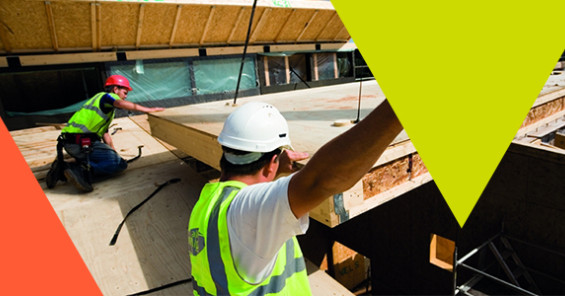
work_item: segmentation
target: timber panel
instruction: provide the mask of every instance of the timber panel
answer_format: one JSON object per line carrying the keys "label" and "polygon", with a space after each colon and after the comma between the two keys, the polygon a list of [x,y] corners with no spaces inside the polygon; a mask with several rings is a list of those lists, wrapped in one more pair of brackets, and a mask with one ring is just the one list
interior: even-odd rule
{"label": "timber panel", "polygon": [[[294,148],[298,151],[304,151],[312,155],[324,144],[350,128],[352,124],[336,127],[334,121],[342,119],[356,119],[358,99],[358,83],[349,84],[244,98],[237,102],[239,106],[249,101],[262,101],[275,105],[287,120],[289,127],[289,134]],[[338,197],[329,198],[310,213],[311,217],[331,227],[335,226],[391,199],[430,181],[430,176],[411,143],[404,132],[398,136],[375,164],[375,171],[383,171],[395,174],[388,179],[378,175],[378,190],[367,188],[374,183],[370,178],[375,178],[370,171],[361,181]],[[234,110],[233,102],[228,100],[171,108],[161,112],[149,114],[148,119],[153,135],[183,151],[187,154],[219,170],[219,160],[221,156],[221,146],[216,142],[226,117]],[[363,83],[362,107],[360,113],[362,118],[383,101],[384,97],[375,81]],[[411,172],[410,167],[410,157],[412,157]],[[299,162],[304,165],[308,160]]]}
{"label": "timber panel", "polygon": [[[215,45],[244,44],[251,13],[251,1],[209,1],[187,0],[156,1],[72,0],[55,0],[49,1],[29,0],[27,1],[1,1],[0,6],[0,18],[4,24],[0,28],[0,50],[6,55],[14,53],[47,53],[76,51],[83,52],[106,50],[118,50],[152,48],[185,47],[197,47],[203,45]],[[253,19],[251,44],[263,44],[307,42],[347,42],[350,37],[329,1],[285,1],[290,7],[281,7],[273,1],[259,1]]]}

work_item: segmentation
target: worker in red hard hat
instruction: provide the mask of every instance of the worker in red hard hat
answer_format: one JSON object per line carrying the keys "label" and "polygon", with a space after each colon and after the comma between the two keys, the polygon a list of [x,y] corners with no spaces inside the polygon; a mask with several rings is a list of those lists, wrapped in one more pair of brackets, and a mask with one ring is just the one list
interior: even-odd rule
{"label": "worker in red hard hat", "polygon": [[[127,78],[120,75],[112,75],[107,78],[104,91],[97,94],[87,101],[70,119],[58,139],[57,150],[57,158],[52,165],[46,177],[47,188],[53,188],[59,180],[70,182],[83,192],[92,192],[91,176],[108,176],[122,171],[127,168],[127,162],[116,152],[108,129],[114,117],[116,108],[147,113],[165,110],[160,107],[146,107],[126,100],[128,94],[132,89]],[[64,162],[62,148],[77,161],[74,162]]]}

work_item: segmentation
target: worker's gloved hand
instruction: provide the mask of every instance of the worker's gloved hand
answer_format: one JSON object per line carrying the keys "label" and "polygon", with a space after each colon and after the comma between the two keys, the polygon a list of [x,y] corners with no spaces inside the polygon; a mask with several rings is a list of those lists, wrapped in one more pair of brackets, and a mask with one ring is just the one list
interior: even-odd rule
{"label": "worker's gloved hand", "polygon": [[279,163],[279,167],[277,173],[277,174],[287,174],[295,172],[298,169],[295,163],[297,161],[303,160],[308,158],[309,154],[305,152],[300,152],[288,150],[285,149],[281,154],[278,159]]}

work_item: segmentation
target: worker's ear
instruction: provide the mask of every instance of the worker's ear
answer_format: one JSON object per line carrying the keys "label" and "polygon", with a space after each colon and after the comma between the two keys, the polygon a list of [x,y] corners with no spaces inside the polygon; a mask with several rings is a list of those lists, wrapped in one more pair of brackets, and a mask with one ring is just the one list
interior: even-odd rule
{"label": "worker's ear", "polygon": [[278,158],[277,160],[278,155],[273,155],[270,160],[263,168],[263,176],[268,178],[272,176],[273,180],[277,173],[279,163],[278,162]]}

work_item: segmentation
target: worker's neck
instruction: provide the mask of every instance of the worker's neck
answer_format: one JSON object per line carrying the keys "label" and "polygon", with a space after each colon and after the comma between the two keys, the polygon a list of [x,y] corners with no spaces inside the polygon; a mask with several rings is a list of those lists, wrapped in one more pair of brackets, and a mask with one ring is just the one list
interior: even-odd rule
{"label": "worker's neck", "polygon": [[221,182],[230,181],[238,181],[246,184],[249,185],[266,182],[271,181],[263,175],[264,174],[259,173],[252,175],[227,175],[223,173],[221,174],[220,180]]}

